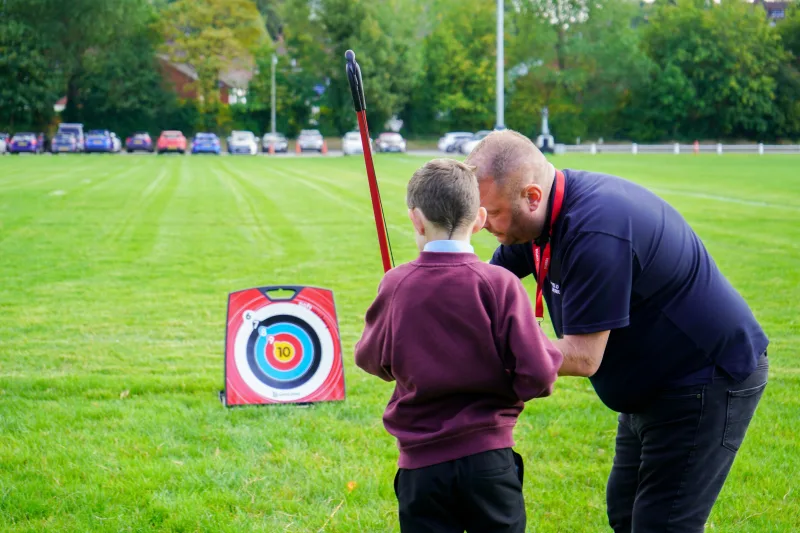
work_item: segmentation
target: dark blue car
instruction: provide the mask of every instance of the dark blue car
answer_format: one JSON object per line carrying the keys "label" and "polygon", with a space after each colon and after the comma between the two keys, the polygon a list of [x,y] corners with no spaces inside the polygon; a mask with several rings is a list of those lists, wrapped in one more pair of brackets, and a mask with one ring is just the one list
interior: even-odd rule
{"label": "dark blue car", "polygon": [[16,133],[11,139],[10,145],[8,147],[8,152],[12,154],[27,153],[39,154],[42,150],[42,146],[36,134],[30,132]]}
{"label": "dark blue car", "polygon": [[74,134],[68,133],[57,133],[51,141],[51,152],[55,154],[60,153],[75,153],[80,151],[80,146],[77,138]]}
{"label": "dark blue car", "polygon": [[221,150],[218,136],[213,133],[197,133],[192,141],[191,154],[210,153],[220,155]]}
{"label": "dark blue car", "polygon": [[110,132],[107,130],[90,130],[86,136],[85,141],[85,152],[89,153],[93,152],[110,153],[120,151],[121,143],[114,133]]}

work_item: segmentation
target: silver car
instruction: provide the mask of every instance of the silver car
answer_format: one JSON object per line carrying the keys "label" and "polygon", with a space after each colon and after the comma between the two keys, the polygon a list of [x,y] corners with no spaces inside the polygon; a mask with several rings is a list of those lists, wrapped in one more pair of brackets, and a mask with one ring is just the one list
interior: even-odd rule
{"label": "silver car", "polygon": [[262,139],[262,151],[266,153],[268,152],[271,143],[275,152],[288,152],[288,139],[281,133],[266,133]]}
{"label": "silver car", "polygon": [[322,134],[317,130],[301,130],[301,131],[297,139],[297,143],[301,151],[316,151],[321,153],[323,149],[323,144],[324,140]]}

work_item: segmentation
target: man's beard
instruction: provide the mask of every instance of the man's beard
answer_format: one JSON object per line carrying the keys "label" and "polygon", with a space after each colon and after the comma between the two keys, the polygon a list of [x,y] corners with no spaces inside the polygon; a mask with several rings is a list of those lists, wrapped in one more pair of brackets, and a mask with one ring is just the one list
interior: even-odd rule
{"label": "man's beard", "polygon": [[530,218],[525,216],[523,209],[519,204],[515,204],[512,210],[511,222],[505,234],[497,238],[503,245],[524,244],[530,242],[538,237],[537,233]]}

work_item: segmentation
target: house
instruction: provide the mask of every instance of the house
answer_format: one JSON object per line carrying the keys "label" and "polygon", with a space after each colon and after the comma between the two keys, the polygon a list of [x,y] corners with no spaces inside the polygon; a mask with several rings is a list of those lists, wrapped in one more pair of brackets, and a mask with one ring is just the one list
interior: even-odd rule
{"label": "house", "polygon": [[789,2],[754,0],[753,4],[758,4],[762,5],[772,26],[779,21],[784,19],[791,3]]}
{"label": "house", "polygon": [[[159,54],[157,56],[164,80],[172,87],[181,99],[194,100],[198,98],[197,92],[194,84],[198,79],[197,73],[191,66],[171,61],[167,55]],[[220,102],[224,104],[246,103],[247,87],[254,73],[251,69],[233,66],[220,75],[218,82]],[[67,106],[67,96],[62,96],[54,105],[54,111],[60,114]]]}
{"label": "house", "polygon": [[[158,58],[162,71],[163,76],[174,89],[180,98],[194,100],[198,97],[194,84],[198,79],[197,73],[190,65],[174,62],[166,54],[158,54]],[[247,87],[253,75],[252,69],[233,66],[220,75],[218,82],[220,102],[224,104],[245,103]]]}

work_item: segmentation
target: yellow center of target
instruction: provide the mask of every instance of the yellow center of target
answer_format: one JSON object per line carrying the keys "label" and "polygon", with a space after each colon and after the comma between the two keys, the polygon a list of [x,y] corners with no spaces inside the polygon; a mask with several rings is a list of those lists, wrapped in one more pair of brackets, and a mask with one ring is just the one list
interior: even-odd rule
{"label": "yellow center of target", "polygon": [[292,360],[295,355],[295,348],[291,343],[283,341],[276,341],[274,344],[274,355],[276,359],[282,363],[286,363]]}

